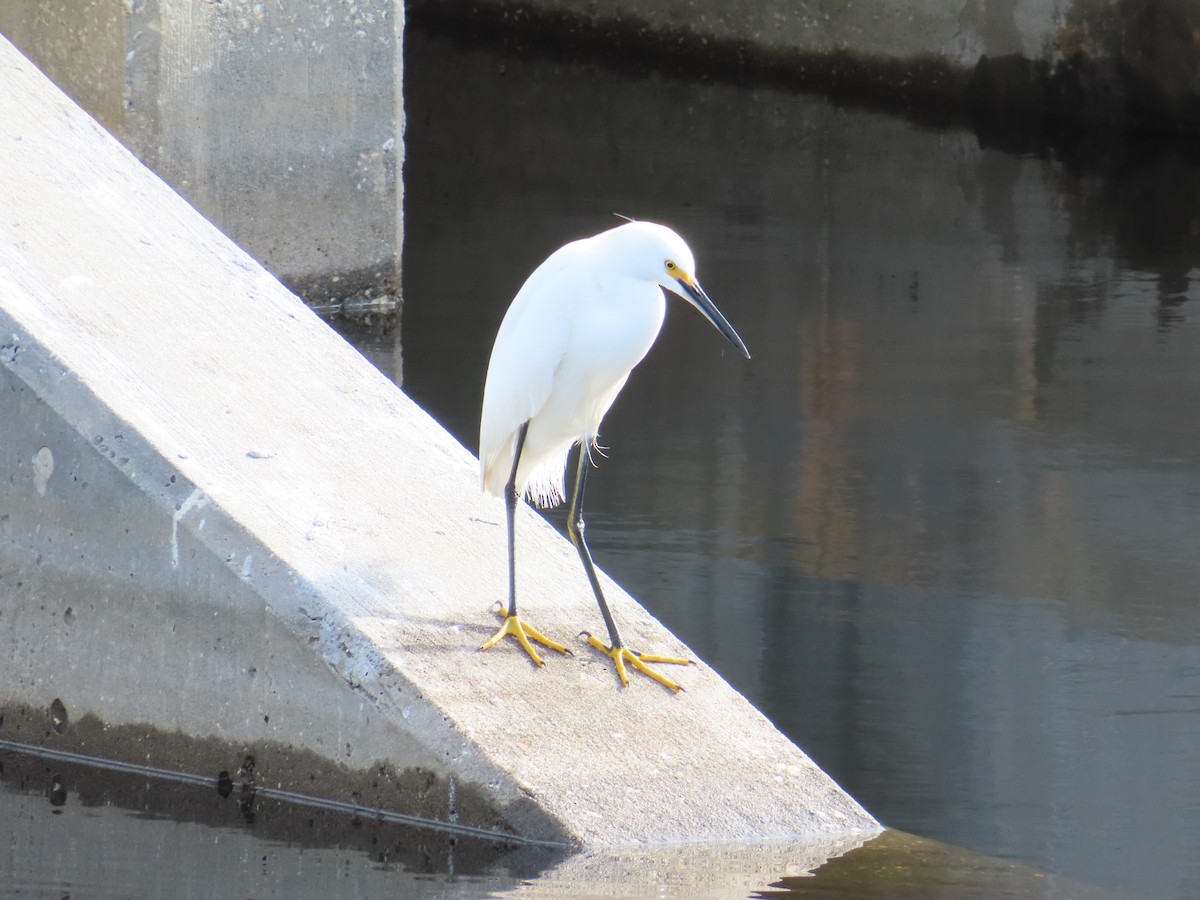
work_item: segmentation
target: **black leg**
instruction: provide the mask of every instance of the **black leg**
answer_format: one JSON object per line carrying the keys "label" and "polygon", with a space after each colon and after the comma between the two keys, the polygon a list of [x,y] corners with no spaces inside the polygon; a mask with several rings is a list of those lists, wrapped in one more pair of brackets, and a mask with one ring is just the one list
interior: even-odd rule
{"label": "black leg", "polygon": [[528,420],[520,426],[516,436],[513,461],[510,477],[505,488],[505,496],[507,521],[509,584],[507,615],[516,615],[515,566],[515,511],[519,498],[516,486],[516,475],[527,433],[529,424]]}
{"label": "black leg", "polygon": [[480,647],[481,651],[489,649],[508,635],[515,637],[536,665],[543,666],[542,660],[530,642],[531,639],[566,655],[571,655],[570,651],[563,645],[546,637],[528,623],[523,623],[516,614],[515,570],[515,513],[519,498],[516,483],[517,471],[529,424],[525,422],[519,429],[515,439],[514,456],[511,473],[505,488],[508,540],[509,586],[508,607],[500,611],[504,621],[500,629]]}
{"label": "black leg", "polygon": [[664,675],[650,668],[647,663],[691,664],[686,658],[651,655],[631,651],[624,647],[616,624],[603,594],[589,549],[584,538],[585,526],[582,511],[582,505],[589,461],[587,443],[581,443],[578,455],[575,480],[567,521],[568,534],[580,557],[609,633],[610,644],[607,648],[594,636],[584,633],[588,644],[611,659],[615,665],[618,676],[623,685],[628,685],[626,663],[674,692],[682,691],[682,686]]}
{"label": "black leg", "polygon": [[582,512],[582,503],[588,468],[588,448],[582,441],[579,446],[576,474],[567,522],[568,535],[578,552],[609,633],[611,648],[616,649],[623,647],[617,626],[604,597],[589,549],[584,538],[585,525]]}

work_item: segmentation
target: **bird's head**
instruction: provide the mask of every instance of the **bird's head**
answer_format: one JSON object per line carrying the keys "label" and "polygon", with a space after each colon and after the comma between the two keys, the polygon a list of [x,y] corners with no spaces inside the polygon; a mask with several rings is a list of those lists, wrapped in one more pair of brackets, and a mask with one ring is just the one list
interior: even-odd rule
{"label": "bird's head", "polygon": [[631,221],[610,230],[607,234],[612,239],[614,253],[633,277],[650,281],[683,298],[692,305],[731,343],[747,358],[751,356],[743,341],[696,280],[694,255],[684,240],[670,228],[656,223],[641,221]]}

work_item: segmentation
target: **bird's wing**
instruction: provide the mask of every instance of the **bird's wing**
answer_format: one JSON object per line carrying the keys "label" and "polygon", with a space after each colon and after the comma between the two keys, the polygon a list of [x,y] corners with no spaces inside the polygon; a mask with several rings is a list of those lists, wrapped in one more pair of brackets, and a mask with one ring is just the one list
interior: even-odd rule
{"label": "bird's wing", "polygon": [[480,429],[480,456],[483,487],[490,493],[501,494],[512,467],[513,439],[520,426],[535,416],[545,404],[553,389],[555,373],[562,361],[570,338],[574,316],[573,293],[579,289],[570,279],[572,245],[567,245],[548,257],[529,277],[512,302],[500,326],[491,356],[485,387]]}

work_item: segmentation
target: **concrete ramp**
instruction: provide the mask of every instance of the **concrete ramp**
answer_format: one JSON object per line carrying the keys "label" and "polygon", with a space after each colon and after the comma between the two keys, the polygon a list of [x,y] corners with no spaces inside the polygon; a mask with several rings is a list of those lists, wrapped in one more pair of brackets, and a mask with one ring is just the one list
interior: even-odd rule
{"label": "concrete ramp", "polygon": [[[276,787],[375,804],[525,838],[598,848],[660,843],[861,837],[879,830],[874,820],[714,672],[702,663],[680,673],[687,692],[677,696],[642,678],[621,690],[609,665],[574,637],[603,627],[571,546],[529,509],[519,518],[523,611],[539,628],[579,648],[538,671],[515,645],[475,652],[498,623],[488,608],[506,593],[503,503],[480,494],[475,459],[282,286],[146,169],[0,38],[0,708],[47,712],[4,717],[0,739],[66,746],[161,767],[213,772],[238,766],[237,752],[255,753],[260,779]],[[605,586],[631,645],[695,656],[614,584]]]}

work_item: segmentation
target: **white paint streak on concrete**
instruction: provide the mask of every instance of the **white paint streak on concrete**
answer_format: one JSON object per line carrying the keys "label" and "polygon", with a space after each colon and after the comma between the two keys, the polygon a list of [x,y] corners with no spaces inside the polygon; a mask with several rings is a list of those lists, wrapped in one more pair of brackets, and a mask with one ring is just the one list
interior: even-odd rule
{"label": "white paint streak on concrete", "polygon": [[192,493],[179,507],[172,516],[171,551],[172,568],[179,567],[179,552],[178,531],[180,522],[191,510],[201,508],[207,504],[207,499],[201,490],[197,488]]}
{"label": "white paint streak on concrete", "polygon": [[54,470],[54,456],[49,447],[42,446],[34,455],[31,462],[34,485],[38,495],[44,497],[47,491],[47,485]]}

